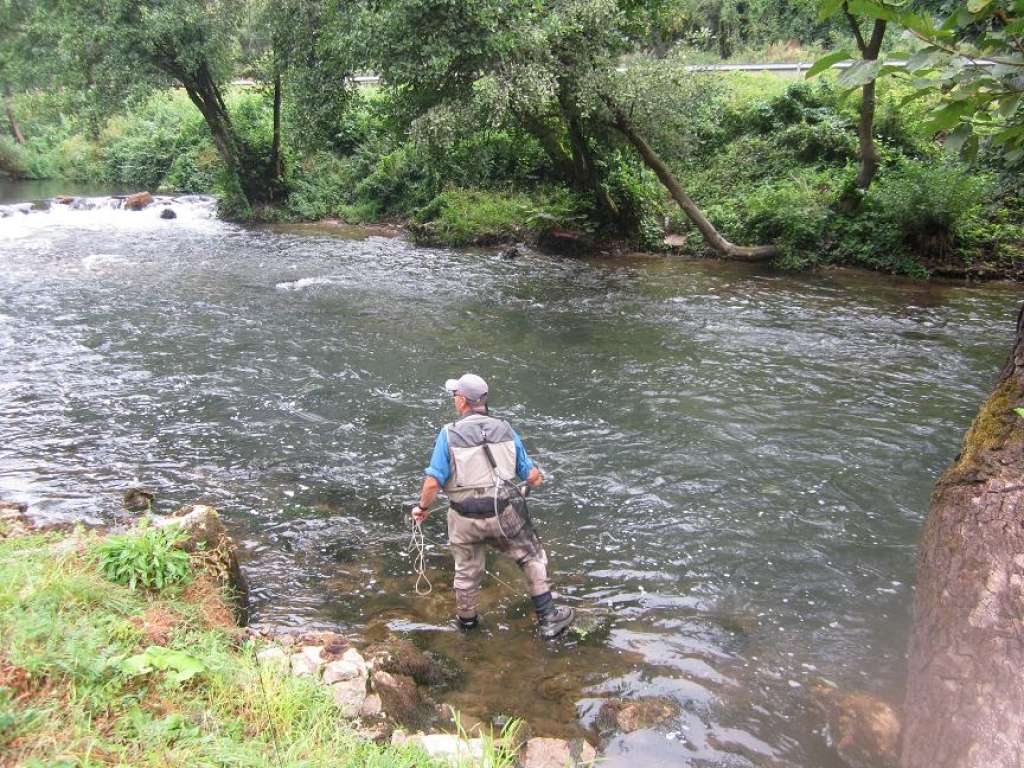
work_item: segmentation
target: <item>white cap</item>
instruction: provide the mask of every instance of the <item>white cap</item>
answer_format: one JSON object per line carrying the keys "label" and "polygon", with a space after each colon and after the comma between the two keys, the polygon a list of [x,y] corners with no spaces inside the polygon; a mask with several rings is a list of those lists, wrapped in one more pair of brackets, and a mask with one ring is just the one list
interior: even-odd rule
{"label": "white cap", "polygon": [[488,394],[488,386],[485,380],[476,374],[466,373],[457,379],[448,379],[445,383],[445,390],[450,394],[460,394],[466,397],[469,402],[474,403],[486,398]]}

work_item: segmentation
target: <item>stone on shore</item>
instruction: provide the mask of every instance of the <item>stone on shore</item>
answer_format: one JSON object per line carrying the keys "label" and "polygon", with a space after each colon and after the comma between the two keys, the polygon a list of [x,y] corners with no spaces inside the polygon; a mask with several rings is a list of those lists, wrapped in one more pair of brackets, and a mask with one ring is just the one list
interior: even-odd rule
{"label": "stone on shore", "polygon": [[455,765],[465,765],[469,760],[472,765],[478,764],[484,757],[484,745],[482,739],[478,738],[466,739],[450,734],[418,734],[407,736],[403,735],[391,743],[416,745],[434,759],[443,760]]}
{"label": "stone on shore", "polygon": [[27,504],[18,502],[4,501],[0,501],[0,521],[11,522],[26,522]]}
{"label": "stone on shore", "polygon": [[381,699],[378,693],[372,693],[367,695],[359,711],[359,717],[366,719],[371,719],[379,717],[383,712],[383,708]]}
{"label": "stone on shore", "polygon": [[291,667],[290,659],[287,653],[280,647],[273,646],[260,650],[256,655],[257,661],[261,670],[267,670],[277,674],[283,675],[288,673]]}
{"label": "stone on shore", "polygon": [[334,701],[341,711],[342,716],[348,718],[354,718],[359,716],[367,698],[366,679],[362,677],[358,677],[333,683],[331,687]]}
{"label": "stone on shore", "polygon": [[153,202],[153,196],[148,192],[142,192],[129,195],[124,199],[123,208],[127,210],[131,210],[136,211],[141,210]]}
{"label": "stone on shore", "polygon": [[342,658],[329,662],[325,665],[323,673],[323,683],[328,684],[357,678],[365,681],[368,675],[368,667],[360,654],[354,649],[350,648],[344,652]]}
{"label": "stone on shore", "polygon": [[325,665],[321,655],[321,648],[316,646],[306,646],[299,652],[291,655],[290,659],[291,663],[291,671],[294,676],[300,677],[304,677],[308,676],[318,678],[321,668]]}
{"label": "stone on shore", "polygon": [[384,711],[389,718],[396,723],[413,731],[426,730],[437,717],[437,705],[417,687],[415,681],[409,676],[398,674],[392,674],[382,670],[376,670],[372,677],[373,689],[380,697]]}
{"label": "stone on shore", "polygon": [[590,744],[582,740],[575,740],[571,742],[556,738],[534,737],[527,742],[520,759],[521,768],[580,768],[593,765],[597,759],[596,751]]}

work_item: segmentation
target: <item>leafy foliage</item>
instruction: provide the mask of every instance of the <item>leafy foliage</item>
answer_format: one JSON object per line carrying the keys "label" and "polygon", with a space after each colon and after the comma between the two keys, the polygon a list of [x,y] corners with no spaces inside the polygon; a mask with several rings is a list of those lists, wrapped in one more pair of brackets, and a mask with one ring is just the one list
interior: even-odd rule
{"label": "leafy foliage", "polygon": [[164,671],[167,682],[175,685],[180,685],[206,672],[206,667],[200,659],[185,652],[164,647],[150,645],[143,653],[113,660],[116,667],[125,674],[130,676],[147,675],[157,671]]}
{"label": "leafy foliage", "polygon": [[159,590],[167,586],[183,582],[190,577],[189,554],[175,545],[183,538],[179,526],[172,525],[164,527],[146,527],[138,532],[109,538],[97,547],[96,552],[99,568],[104,577],[116,583],[126,585],[133,590],[138,586]]}

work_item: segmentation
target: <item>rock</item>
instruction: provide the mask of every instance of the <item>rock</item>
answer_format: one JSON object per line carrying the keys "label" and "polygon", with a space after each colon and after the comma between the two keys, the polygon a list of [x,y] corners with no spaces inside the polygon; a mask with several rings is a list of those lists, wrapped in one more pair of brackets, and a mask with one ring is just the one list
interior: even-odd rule
{"label": "rock", "polygon": [[361,664],[347,659],[340,659],[326,664],[323,673],[323,682],[326,684],[331,684],[336,682],[358,678],[364,680],[367,678],[367,668],[365,664]]}
{"label": "rock", "polygon": [[143,488],[132,488],[123,493],[123,504],[126,510],[134,512],[145,511],[149,511],[155,498],[153,493]]}
{"label": "rock", "polygon": [[291,671],[294,676],[307,676],[318,677],[321,669],[324,663],[321,657],[321,648],[314,646],[306,646],[301,652],[293,654],[290,658],[291,666]]}
{"label": "rock", "polygon": [[256,654],[257,662],[261,670],[267,670],[277,674],[283,675],[288,673],[291,665],[289,656],[282,648],[275,646],[271,646],[260,651]]}
{"label": "rock", "polygon": [[418,684],[430,686],[449,685],[454,684],[463,674],[454,662],[447,658],[426,654],[406,639],[392,638],[383,642],[372,645],[366,651],[367,658],[376,670],[383,670],[390,673],[412,677]]}
{"label": "rock", "polygon": [[339,708],[343,717],[352,718],[359,716],[367,697],[366,678],[360,677],[336,682],[331,685],[332,695],[335,703]]}
{"label": "rock", "polygon": [[27,504],[18,502],[0,501],[0,521],[26,523]]}
{"label": "rock", "polygon": [[844,692],[832,686],[817,684],[812,689],[812,698],[825,715],[826,725],[826,737],[844,762],[852,768],[889,768],[898,764],[898,747],[901,728],[900,718],[889,704],[870,694],[862,691]]}
{"label": "rock", "polygon": [[597,758],[596,752],[590,744],[581,740],[566,741],[561,739],[540,737],[535,737],[528,741],[522,753],[520,761],[522,768],[574,768],[593,765]]}
{"label": "rock", "polygon": [[127,210],[132,210],[136,211],[141,210],[153,202],[153,196],[148,192],[139,192],[125,197],[122,207]]}
{"label": "rock", "polygon": [[358,713],[360,718],[370,719],[378,717],[383,713],[383,708],[381,698],[377,693],[372,693],[367,695]]}
{"label": "rock", "polygon": [[66,205],[71,205],[74,201],[75,198],[71,196],[65,196],[61,195],[53,198],[53,202],[57,204]]}
{"label": "rock", "polygon": [[598,715],[597,724],[603,730],[616,730],[626,734],[638,730],[654,728],[665,724],[679,715],[680,709],[678,703],[671,699],[663,697],[647,697],[633,700],[611,699],[603,704]]}
{"label": "rock", "polygon": [[189,553],[198,553],[207,571],[216,578],[220,585],[230,587],[237,599],[241,623],[245,623],[248,595],[248,585],[238,563],[236,545],[228,534],[215,509],[207,505],[198,504],[184,506],[168,517],[153,518],[153,524],[159,527],[179,524],[186,537],[178,546]]}
{"label": "rock", "polygon": [[538,238],[537,244],[539,248],[545,252],[568,256],[583,256],[592,251],[594,246],[591,238],[584,233],[556,228],[554,228],[541,234]]}
{"label": "rock", "polygon": [[169,208],[164,208],[160,214],[160,218],[166,220],[171,220],[177,218],[177,214],[173,209]]}
{"label": "rock", "polygon": [[399,674],[392,674],[383,670],[378,670],[373,673],[372,680],[374,690],[380,697],[384,711],[389,718],[396,723],[412,730],[425,730],[437,717],[436,704],[418,688],[411,677]]}
{"label": "rock", "polygon": [[405,738],[404,743],[417,745],[433,759],[442,760],[458,765],[464,765],[469,760],[473,764],[478,764],[483,760],[484,752],[483,740],[479,738],[465,739],[455,735],[439,734],[419,734]]}
{"label": "rock", "polygon": [[522,256],[524,254],[518,246],[514,245],[503,250],[500,255],[503,260],[513,260]]}

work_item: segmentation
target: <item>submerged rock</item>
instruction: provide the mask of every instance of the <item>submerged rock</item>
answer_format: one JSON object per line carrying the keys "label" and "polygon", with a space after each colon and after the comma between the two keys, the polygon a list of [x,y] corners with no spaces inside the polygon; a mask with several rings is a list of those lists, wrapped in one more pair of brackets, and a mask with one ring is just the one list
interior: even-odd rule
{"label": "submerged rock", "polygon": [[526,744],[520,760],[522,768],[575,768],[593,765],[597,759],[597,754],[593,747],[583,740],[575,740],[571,742],[554,738],[536,737],[530,739]]}
{"label": "submerged rock", "polygon": [[366,655],[375,668],[394,674],[405,675],[413,678],[416,683],[429,686],[450,685],[455,683],[463,674],[454,661],[446,658],[424,652],[407,640],[398,638],[392,638],[373,645],[366,650]]}
{"label": "submerged rock", "polygon": [[146,511],[151,510],[155,495],[147,489],[137,487],[128,489],[123,495],[123,504],[126,510],[134,512]]}
{"label": "submerged rock", "polygon": [[680,712],[679,704],[672,699],[664,697],[647,697],[633,700],[611,699],[603,704],[598,715],[597,724],[601,730],[629,733],[639,730],[655,728],[664,725],[677,717]]}
{"label": "submerged rock", "polygon": [[890,768],[897,765],[901,722],[893,708],[887,703],[869,693],[860,691],[844,692],[837,688],[819,683],[812,690],[812,698],[825,715],[826,725],[826,738],[842,760],[852,768]]}
{"label": "submerged rock", "polygon": [[395,723],[414,731],[427,729],[437,716],[437,705],[417,687],[415,681],[409,676],[378,670],[372,676],[373,689],[380,697],[384,712]]}

